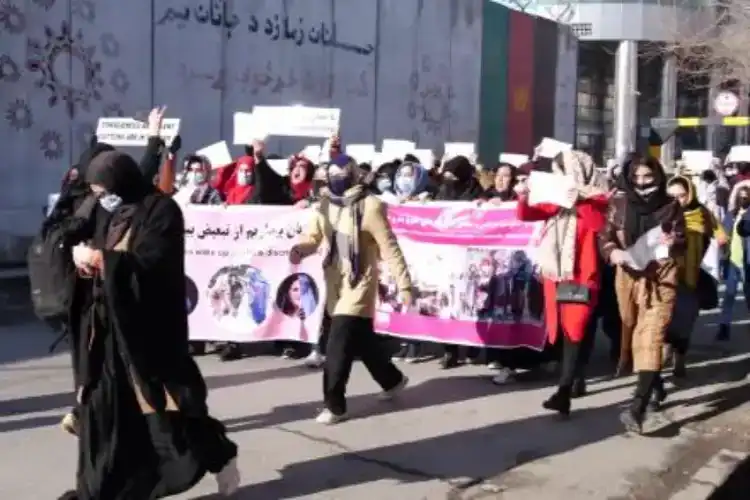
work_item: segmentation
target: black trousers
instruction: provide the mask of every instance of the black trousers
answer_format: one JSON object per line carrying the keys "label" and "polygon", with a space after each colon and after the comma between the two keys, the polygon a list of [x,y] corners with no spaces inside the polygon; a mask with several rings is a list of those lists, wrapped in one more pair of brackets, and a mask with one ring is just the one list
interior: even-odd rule
{"label": "black trousers", "polygon": [[326,348],[326,362],[324,366],[323,387],[325,407],[337,416],[346,413],[346,388],[355,358],[360,358],[374,380],[386,391],[395,388],[403,379],[403,375],[390,360],[390,356],[375,332],[372,318],[338,315],[332,317]]}
{"label": "black trousers", "polygon": [[561,369],[560,374],[559,387],[564,390],[571,388],[576,379],[585,379],[585,372],[593,350],[597,326],[596,318],[592,315],[583,337],[580,342],[573,342],[561,330],[558,335],[557,343],[561,351]]}

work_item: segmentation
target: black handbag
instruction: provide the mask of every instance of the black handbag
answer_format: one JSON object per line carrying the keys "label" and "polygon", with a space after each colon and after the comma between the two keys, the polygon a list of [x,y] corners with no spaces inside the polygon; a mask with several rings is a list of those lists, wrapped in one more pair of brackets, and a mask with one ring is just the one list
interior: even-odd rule
{"label": "black handbag", "polygon": [[[556,300],[558,304],[581,304],[586,305],[590,303],[591,299],[591,291],[589,287],[576,283],[566,281],[566,282],[556,282]],[[557,227],[554,227],[555,233],[555,241],[558,269],[558,274],[562,275],[562,249],[557,230]],[[566,216],[566,221],[562,231],[564,236],[567,231],[569,220]],[[565,215],[565,211],[560,212]]]}

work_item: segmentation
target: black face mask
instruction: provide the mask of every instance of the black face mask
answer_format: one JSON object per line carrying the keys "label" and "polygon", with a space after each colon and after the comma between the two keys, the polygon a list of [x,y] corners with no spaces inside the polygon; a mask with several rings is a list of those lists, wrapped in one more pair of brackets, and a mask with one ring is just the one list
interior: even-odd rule
{"label": "black face mask", "polygon": [[749,206],[750,208],[750,198],[747,198],[743,197],[743,198],[738,199],[738,205],[743,209],[747,209]]}

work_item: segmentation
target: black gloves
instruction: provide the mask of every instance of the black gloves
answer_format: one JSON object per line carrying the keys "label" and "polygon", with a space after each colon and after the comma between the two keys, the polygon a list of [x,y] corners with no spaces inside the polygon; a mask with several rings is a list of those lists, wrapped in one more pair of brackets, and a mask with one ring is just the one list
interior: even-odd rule
{"label": "black gloves", "polygon": [[174,156],[176,155],[181,148],[182,144],[182,140],[180,135],[176,135],[173,140],[168,149],[169,153]]}

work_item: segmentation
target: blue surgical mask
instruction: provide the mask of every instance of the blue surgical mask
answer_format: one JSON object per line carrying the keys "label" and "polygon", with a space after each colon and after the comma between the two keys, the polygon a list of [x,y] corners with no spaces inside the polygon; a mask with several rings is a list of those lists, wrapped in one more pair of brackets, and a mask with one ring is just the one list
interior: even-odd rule
{"label": "blue surgical mask", "polygon": [[331,193],[336,196],[343,196],[348,189],[352,187],[352,179],[348,176],[337,176],[329,179],[329,184],[328,186]]}
{"label": "blue surgical mask", "polygon": [[109,212],[112,212],[122,205],[123,201],[122,198],[115,194],[110,194],[102,195],[98,200],[103,209]]}
{"label": "blue surgical mask", "polygon": [[239,172],[237,176],[237,181],[238,185],[242,186],[246,186],[250,184],[252,180],[252,174],[249,172]]}
{"label": "blue surgical mask", "polygon": [[389,178],[385,177],[380,177],[376,182],[376,188],[382,193],[386,192],[391,190],[392,184],[391,180]]}
{"label": "blue surgical mask", "polygon": [[405,195],[412,195],[415,189],[415,181],[414,177],[405,177],[398,177],[396,180],[396,187],[398,194]]}

